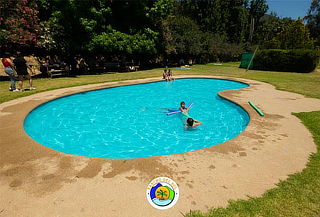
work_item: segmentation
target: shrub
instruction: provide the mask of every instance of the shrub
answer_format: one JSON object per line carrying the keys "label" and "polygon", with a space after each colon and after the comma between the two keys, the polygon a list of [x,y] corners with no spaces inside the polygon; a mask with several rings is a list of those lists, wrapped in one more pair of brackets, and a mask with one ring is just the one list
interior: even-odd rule
{"label": "shrub", "polygon": [[225,37],[217,34],[215,34],[208,33],[203,35],[203,42],[202,47],[203,45],[202,55],[202,59],[207,59],[207,62],[222,62],[235,61],[239,61],[242,53],[244,52],[244,45],[242,44],[236,44],[228,42]]}
{"label": "shrub", "polygon": [[293,72],[308,73],[313,71],[317,66],[319,62],[320,52],[317,50],[262,50],[257,52],[254,61],[254,69],[262,70],[279,71]]}

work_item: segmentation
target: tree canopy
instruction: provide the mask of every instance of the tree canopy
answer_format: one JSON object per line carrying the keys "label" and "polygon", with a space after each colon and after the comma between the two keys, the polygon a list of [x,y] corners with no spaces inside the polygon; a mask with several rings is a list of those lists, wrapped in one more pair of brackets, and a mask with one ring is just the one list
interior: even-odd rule
{"label": "tree canopy", "polygon": [[92,0],[88,1],[78,0],[2,0],[0,8],[0,52],[11,52],[27,48],[34,53],[45,54],[56,54],[66,56],[89,56],[100,55],[134,59],[159,60],[166,58],[177,58],[204,59],[208,61],[237,59],[243,51],[250,50],[251,46],[258,45],[268,48],[283,48],[290,49],[306,47],[312,47],[313,38],[319,38],[320,30],[320,0],[313,0],[306,19],[307,23],[307,29],[301,20],[297,21],[286,18],[280,18],[275,14],[265,15],[268,8],[267,0],[235,0],[231,1],[217,0],[125,0]]}
{"label": "tree canopy", "polygon": [[310,8],[306,17],[305,18],[306,22],[307,20],[307,26],[310,30],[311,36],[317,39],[317,45],[320,46],[320,0],[312,0]]}
{"label": "tree canopy", "polygon": [[38,38],[39,24],[37,5],[35,1],[19,0],[2,0],[0,8],[0,44],[6,48],[11,47],[15,45],[20,47],[29,46],[35,46]]}

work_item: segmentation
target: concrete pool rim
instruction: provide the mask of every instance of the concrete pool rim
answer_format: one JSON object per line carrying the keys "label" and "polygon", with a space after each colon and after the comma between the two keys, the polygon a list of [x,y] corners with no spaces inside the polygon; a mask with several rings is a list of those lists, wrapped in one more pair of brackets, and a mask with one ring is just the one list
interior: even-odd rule
{"label": "concrete pool rim", "polygon": [[[71,96],[88,92],[96,91],[126,86],[141,85],[150,83],[163,82],[167,82],[162,79],[151,78],[153,80],[147,79],[140,79],[134,80],[120,81],[119,85],[108,86],[109,83],[115,83],[111,82],[101,83],[102,86],[93,87],[86,90],[82,90],[74,92],[63,94],[52,99],[43,102],[32,107],[25,116],[23,120],[23,128],[26,135],[40,145],[48,148],[55,151],[62,152],[51,148],[45,145],[39,143],[28,135],[25,131],[24,126],[25,121],[29,114],[38,108],[52,101]],[[188,79],[205,79],[222,80],[235,82],[247,85],[246,87],[228,90],[223,90],[218,92],[217,95],[223,99],[228,101],[237,106],[244,112],[248,115],[249,121],[245,128],[235,137],[222,143],[217,144],[213,146],[220,145],[224,143],[232,140],[237,138],[240,134],[244,132],[250,123],[251,117],[250,112],[253,112],[248,107],[241,104],[228,97],[226,93],[229,91],[239,90],[243,89],[250,88],[250,85],[248,81],[245,81],[235,78],[211,76],[177,76],[175,80]],[[150,156],[135,158],[106,158],[92,157],[63,152],[61,153],[85,157],[102,159],[121,160],[128,160],[146,158],[150,157],[154,157],[167,156],[165,155],[160,155]],[[186,152],[178,153],[176,154],[182,154],[196,151],[212,147],[212,145],[208,147],[204,148]],[[85,87],[88,85],[76,86],[79,87]],[[177,155],[175,154],[168,154],[171,155]],[[121,82],[126,82],[124,83],[120,83]],[[45,91],[48,92],[50,91]]]}

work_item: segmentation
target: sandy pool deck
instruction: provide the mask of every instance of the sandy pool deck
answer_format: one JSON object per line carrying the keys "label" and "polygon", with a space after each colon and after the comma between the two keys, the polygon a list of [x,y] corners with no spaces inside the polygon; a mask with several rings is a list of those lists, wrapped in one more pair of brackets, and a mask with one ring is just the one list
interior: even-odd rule
{"label": "sandy pool deck", "polygon": [[[311,153],[316,152],[316,147],[310,133],[292,112],[306,112],[320,110],[320,100],[305,97],[298,94],[276,90],[272,85],[256,81],[214,76],[195,76],[178,76],[178,78],[216,78],[233,80],[248,83],[250,87],[243,89],[225,91],[218,93],[223,97],[240,105],[249,113],[251,120],[244,132],[234,139],[213,147],[186,153],[165,156],[126,160],[100,159],[71,155],[55,151],[39,144],[30,138],[23,129],[23,121],[27,114],[38,105],[58,97],[89,90],[132,84],[159,81],[155,78],[104,83],[55,90],[36,94],[0,104],[0,216],[56,217],[105,216],[111,217],[115,216],[164,217],[179,216],[192,210],[206,211],[210,207],[226,206],[229,200],[243,199],[262,195],[266,190],[276,187],[276,183],[287,178],[289,175],[303,170]],[[165,176],[171,178],[179,185],[180,197],[176,205],[168,210],[157,210],[150,205],[146,198],[146,187],[152,179],[160,176]],[[247,104],[250,99],[265,113],[265,117],[261,117]]]}

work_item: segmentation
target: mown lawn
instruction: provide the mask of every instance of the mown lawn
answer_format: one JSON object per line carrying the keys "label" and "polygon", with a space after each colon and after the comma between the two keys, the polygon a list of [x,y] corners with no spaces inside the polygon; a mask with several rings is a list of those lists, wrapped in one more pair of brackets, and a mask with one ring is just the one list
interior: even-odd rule
{"label": "mown lawn", "polygon": [[[231,62],[220,65],[212,64],[192,66],[192,69],[172,69],[174,74],[179,75],[187,74],[198,75],[218,75],[251,79],[262,81],[273,84],[279,89],[300,93],[310,97],[320,98],[320,69],[316,72],[306,74],[262,71],[251,71],[247,72],[243,69],[238,68],[240,62]],[[44,78],[34,79],[34,86],[38,89],[33,91],[17,92],[12,93],[8,91],[9,81],[0,81],[0,103],[23,96],[30,95],[39,92],[61,88],[87,84],[107,82],[112,81],[126,80],[153,77],[161,77],[163,69],[154,69],[149,70],[126,73],[103,74],[97,75],[82,75],[75,77],[63,77],[50,79]],[[25,80],[24,88],[28,88],[28,84]]]}
{"label": "mown lawn", "polygon": [[[266,216],[270,217],[285,216],[303,216],[307,217],[312,216],[320,216],[320,155],[319,151],[320,143],[320,111],[316,112],[294,114],[311,130],[318,148],[318,152],[312,155],[306,168],[303,172],[292,175],[285,181],[280,182],[277,188],[267,191],[262,197],[254,198],[244,201],[233,201],[225,208],[219,208],[213,209],[205,214],[195,211],[187,214],[188,217],[205,217],[254,216]],[[261,71],[251,71],[247,72],[243,69],[238,68],[239,62],[233,63],[225,63],[222,65],[213,64],[201,65],[196,65],[189,69],[182,70],[173,68],[173,73],[177,75],[218,75],[243,78],[257,80],[272,84],[279,89],[303,94],[309,97],[320,98],[320,69],[312,73],[305,74]],[[50,79],[35,79],[34,85],[38,90],[14,93],[8,91],[9,81],[0,81],[0,103],[20,97],[33,94],[39,92],[66,87],[95,83],[153,77],[161,77],[163,68],[150,70],[127,73],[104,74],[98,75],[83,75],[75,77],[65,77]]]}

